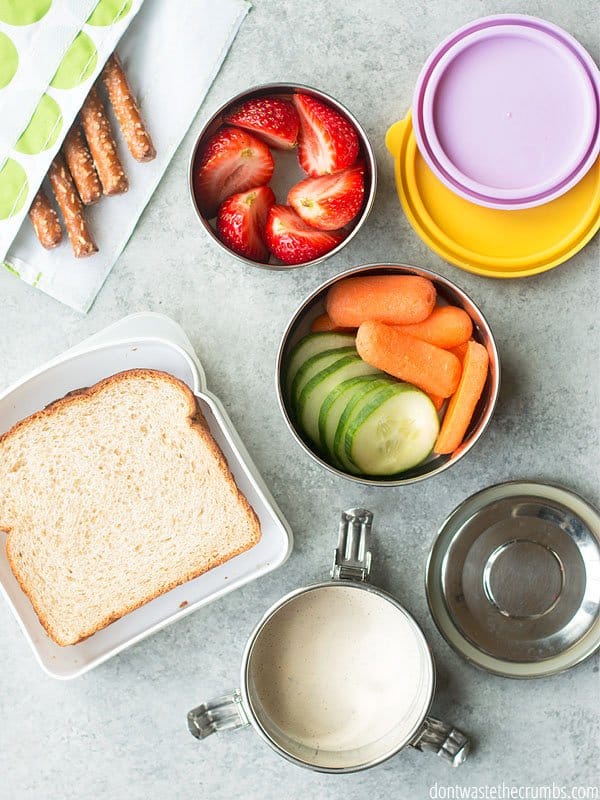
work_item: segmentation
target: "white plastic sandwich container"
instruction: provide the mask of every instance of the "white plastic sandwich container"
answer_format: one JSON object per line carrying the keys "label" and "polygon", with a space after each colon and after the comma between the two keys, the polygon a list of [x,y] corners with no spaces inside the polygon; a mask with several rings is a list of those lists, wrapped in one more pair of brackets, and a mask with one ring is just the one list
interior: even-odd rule
{"label": "white plastic sandwich container", "polygon": [[5,533],[0,532],[0,588],[42,667],[52,678],[67,679],[77,677],[133,644],[223,595],[273,570],[285,562],[292,548],[291,531],[257,471],[219,400],[207,390],[204,372],[184,331],[173,321],[163,315],[144,313],[129,316],[100,332],[26,376],[0,394],[0,435],[17,422],[71,391],[94,383],[120,371],[136,368],[149,368],[163,370],[184,381],[194,392],[213,435],[223,452],[238,485],[258,515],[262,531],[261,540],[256,546],[216,568],[166,593],[125,616],[76,645],[61,647],[50,639],[41,625],[28,599],[19,586],[7,562],[5,546]]}

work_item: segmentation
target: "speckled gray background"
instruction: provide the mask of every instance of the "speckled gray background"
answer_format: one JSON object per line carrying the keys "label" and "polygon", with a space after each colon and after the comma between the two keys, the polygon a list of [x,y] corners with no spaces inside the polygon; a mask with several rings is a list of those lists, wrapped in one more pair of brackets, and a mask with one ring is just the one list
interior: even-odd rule
{"label": "speckled gray background", "polygon": [[[598,5],[590,0],[541,2],[342,0],[257,0],[201,111],[88,317],[79,316],[3,272],[0,276],[0,384],[6,383],[127,313],[143,310],[166,312],[186,328],[205,366],[211,388],[220,396],[296,534],[295,551],[285,567],[192,615],[73,682],[59,683],[43,675],[7,607],[0,604],[0,798],[46,800],[80,798],[288,798],[421,800],[435,784],[486,785],[597,784],[599,676],[596,658],[563,675],[535,682],[515,682],[481,673],[456,656],[439,637],[426,609],[423,582],[424,560],[438,525],[463,498],[492,483],[522,477],[558,481],[598,503],[599,341],[597,326],[599,249],[597,240],[566,265],[537,278],[499,283],[462,272],[430,253],[403,219],[393,185],[392,165],[382,142],[386,128],[406,112],[420,65],[437,42],[456,27],[480,15],[513,11],[540,15],[570,30],[599,59]],[[473,453],[456,467],[431,481],[400,489],[363,489],[321,471],[293,442],[278,411],[273,385],[273,365],[281,331],[303,297],[324,279],[349,266],[378,260],[403,261],[430,267],[458,282],[480,304],[496,335],[505,371],[499,407],[488,433]],[[439,690],[433,710],[471,732],[476,747],[471,759],[456,772],[434,757],[408,751],[373,770],[350,776],[323,776],[287,765],[247,730],[197,743],[186,731],[185,712],[194,704],[235,686],[244,641],[263,610],[287,591],[327,574],[340,508],[364,504],[376,513],[377,570],[382,582],[411,609],[429,637],[439,667]],[[369,223],[341,254],[316,268],[280,273],[246,269],[216,249],[199,228],[187,197],[186,168],[189,151],[202,121],[229,96],[250,85],[275,80],[304,82],[329,91],[352,109],[373,139],[380,170],[380,187]]]}

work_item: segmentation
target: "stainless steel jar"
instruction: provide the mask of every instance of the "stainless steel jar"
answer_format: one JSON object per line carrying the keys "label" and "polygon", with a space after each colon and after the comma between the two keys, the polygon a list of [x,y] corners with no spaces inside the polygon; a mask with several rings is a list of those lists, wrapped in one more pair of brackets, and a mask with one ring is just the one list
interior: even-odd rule
{"label": "stainless steel jar", "polygon": [[[435,753],[457,766],[465,759],[469,749],[469,740],[459,730],[428,715],[435,691],[435,669],[432,655],[422,632],[412,616],[391,595],[370,584],[371,556],[369,542],[373,515],[365,509],[355,508],[342,513],[338,542],[330,580],[299,589],[287,595],[267,611],[249,638],[243,654],[240,678],[240,689],[200,705],[188,713],[188,729],[198,740],[218,731],[250,726],[280,755],[297,765],[323,772],[346,773],[369,768],[391,757],[408,745],[423,751]],[[410,712],[397,719],[385,735],[350,749],[313,747],[300,740],[267,713],[257,678],[266,652],[261,643],[284,608],[302,615],[308,601],[317,593],[336,591],[368,593],[369,603],[402,622],[411,645],[418,654],[417,681],[410,699]],[[363,642],[360,629],[352,645],[357,653]],[[372,670],[376,677],[378,669],[377,658],[373,657]],[[374,707],[374,715],[385,709]],[[398,673],[398,680],[403,681],[403,675]],[[348,614],[352,610],[348,602]],[[383,703],[383,695],[377,699]]]}

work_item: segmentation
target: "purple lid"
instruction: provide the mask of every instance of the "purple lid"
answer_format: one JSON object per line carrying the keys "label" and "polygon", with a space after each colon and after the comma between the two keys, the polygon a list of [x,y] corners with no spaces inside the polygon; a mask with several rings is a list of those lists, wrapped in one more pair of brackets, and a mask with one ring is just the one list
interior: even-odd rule
{"label": "purple lid", "polygon": [[593,164],[600,150],[600,73],[586,50],[568,33],[544,20],[522,15],[498,15],[477,20],[452,33],[429,57],[418,79],[414,97],[413,115],[415,135],[419,149],[430,167],[451,190],[477,204],[496,208],[515,209],[540,205],[558,197],[577,183]]}

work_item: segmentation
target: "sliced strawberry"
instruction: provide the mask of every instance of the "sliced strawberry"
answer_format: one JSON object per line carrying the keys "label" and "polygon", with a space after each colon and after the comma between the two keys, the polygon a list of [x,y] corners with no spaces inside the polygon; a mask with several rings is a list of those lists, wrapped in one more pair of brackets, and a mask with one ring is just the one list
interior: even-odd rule
{"label": "sliced strawberry", "polygon": [[226,246],[239,255],[252,260],[265,263],[269,260],[269,251],[264,240],[265,226],[269,210],[275,202],[275,196],[271,188],[267,186],[261,186],[229,197],[223,202],[218,211],[216,227],[218,237]]}
{"label": "sliced strawberry", "polygon": [[265,240],[271,252],[282,261],[287,264],[298,264],[311,261],[324,255],[338,245],[343,240],[345,233],[338,231],[320,231],[306,224],[290,206],[273,205],[268,215],[265,232]]}
{"label": "sliced strawberry", "polygon": [[313,227],[322,230],[336,230],[348,224],[359,212],[362,206],[364,194],[364,180],[362,167],[354,167],[332,174],[304,180],[294,186],[289,192],[287,200],[303,220]]}
{"label": "sliced strawberry", "polygon": [[197,203],[201,213],[209,220],[214,217],[224,199],[233,194],[266,184],[270,181],[274,168],[273,158],[268,147],[262,142],[245,131],[231,127],[223,127],[212,136],[197,157],[194,170],[194,189]]}
{"label": "sliced strawberry", "polygon": [[253,132],[257,136],[273,148],[287,150],[297,146],[300,121],[296,109],[290,101],[274,97],[263,97],[249,100],[225,118],[227,122]]}
{"label": "sliced strawberry", "polygon": [[359,139],[354,126],[344,117],[328,105],[308,95],[296,94],[293,99],[300,118],[299,159],[301,167],[311,176],[318,176],[335,172],[353,165],[359,153]]}

